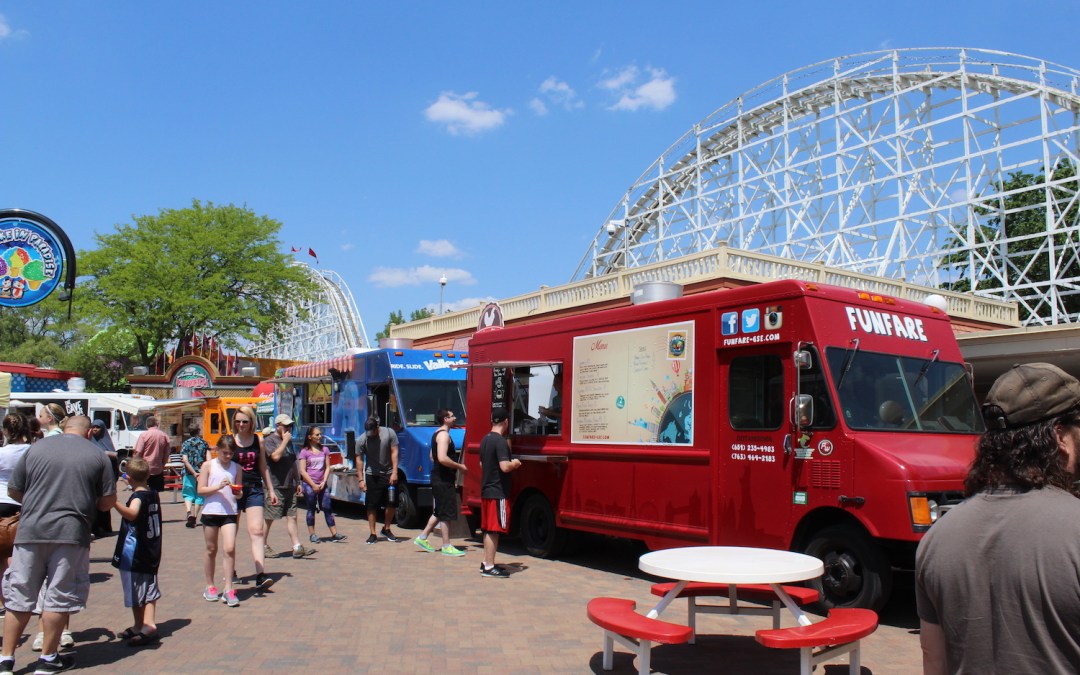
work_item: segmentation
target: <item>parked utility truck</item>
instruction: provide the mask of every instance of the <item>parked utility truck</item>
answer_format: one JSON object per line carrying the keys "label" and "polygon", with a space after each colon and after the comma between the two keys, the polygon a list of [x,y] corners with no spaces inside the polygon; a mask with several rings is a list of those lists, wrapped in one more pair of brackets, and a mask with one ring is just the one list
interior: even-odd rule
{"label": "parked utility truck", "polygon": [[346,465],[333,472],[329,484],[333,499],[362,503],[365,495],[360,491],[358,472],[363,469],[358,446],[363,440],[365,420],[372,415],[378,417],[381,424],[395,430],[399,443],[397,522],[406,527],[418,527],[432,503],[430,444],[436,428],[436,411],[442,407],[457,413],[459,427],[451,430],[451,436],[459,448],[463,441],[465,418],[465,367],[469,359],[465,352],[415,350],[407,340],[394,340],[385,348],[364,350],[325,361],[285,368],[275,380],[277,412],[287,414],[297,421],[295,444],[299,449],[308,427],[319,426],[323,433],[323,443],[340,453],[334,460]]}
{"label": "parked utility truck", "polygon": [[138,437],[145,429],[145,418],[153,414],[159,418],[159,427],[168,435],[173,446],[178,448],[182,441],[183,430],[180,421],[182,415],[197,414],[203,405],[202,399],[166,400],[155,399],[149,396],[123,393],[61,392],[39,393],[27,392],[12,393],[9,410],[34,416],[36,404],[56,403],[62,407],[66,415],[84,415],[104,422],[119,455],[123,457],[133,449]]}
{"label": "parked utility truck", "polygon": [[825,576],[815,581],[827,606],[882,607],[890,595],[893,568],[912,569],[916,544],[942,513],[961,500],[962,484],[983,422],[947,315],[936,307],[877,294],[798,281],[778,281],[750,287],[717,291],[478,333],[470,343],[464,503],[477,513],[480,502],[479,446],[494,408],[511,412],[511,450],[525,465],[513,475],[512,523],[531,555],[556,556],[573,530],[640,539],[652,548],[697,545],[739,545],[804,551],[825,561]]}

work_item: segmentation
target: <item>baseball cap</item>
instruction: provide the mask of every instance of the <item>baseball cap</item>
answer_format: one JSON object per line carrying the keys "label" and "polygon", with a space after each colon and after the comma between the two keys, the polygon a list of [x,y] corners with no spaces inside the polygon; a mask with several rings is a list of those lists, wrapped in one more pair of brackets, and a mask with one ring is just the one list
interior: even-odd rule
{"label": "baseball cap", "polygon": [[1025,426],[1061,415],[1080,406],[1080,382],[1056,366],[1046,363],[1016,364],[995,381],[984,401],[982,411],[989,428],[1008,429]]}
{"label": "baseball cap", "polygon": [[280,414],[275,417],[274,423],[275,425],[280,424],[287,426],[292,426],[294,423],[293,419],[287,415],[283,414]]}

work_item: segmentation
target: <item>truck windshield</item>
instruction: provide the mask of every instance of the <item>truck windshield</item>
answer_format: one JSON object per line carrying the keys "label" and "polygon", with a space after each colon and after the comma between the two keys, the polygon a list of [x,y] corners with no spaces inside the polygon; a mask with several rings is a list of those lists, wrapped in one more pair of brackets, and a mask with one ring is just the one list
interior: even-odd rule
{"label": "truck windshield", "polygon": [[436,426],[435,418],[437,410],[445,408],[457,415],[456,426],[464,428],[466,421],[465,396],[465,381],[440,380],[434,381],[412,380],[397,380],[399,397],[398,410],[403,412],[405,426]]}
{"label": "truck windshield", "polygon": [[838,393],[842,415],[849,427],[857,429],[944,433],[977,433],[983,430],[982,419],[965,369],[962,364],[938,361],[935,355],[926,359],[832,347],[828,347],[826,353],[833,382],[840,382]]}

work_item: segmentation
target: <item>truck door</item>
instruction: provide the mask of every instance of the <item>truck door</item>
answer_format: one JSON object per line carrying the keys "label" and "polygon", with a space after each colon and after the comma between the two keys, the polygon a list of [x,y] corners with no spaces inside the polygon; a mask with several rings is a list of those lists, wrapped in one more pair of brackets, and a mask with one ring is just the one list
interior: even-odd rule
{"label": "truck door", "polygon": [[790,344],[765,347],[726,347],[719,350],[721,382],[717,385],[727,391],[717,399],[728,408],[718,413],[720,491],[719,521],[715,529],[718,543],[783,548],[786,543],[793,498],[794,453],[785,451],[785,446],[790,447],[792,429],[787,409],[794,390],[794,379]]}

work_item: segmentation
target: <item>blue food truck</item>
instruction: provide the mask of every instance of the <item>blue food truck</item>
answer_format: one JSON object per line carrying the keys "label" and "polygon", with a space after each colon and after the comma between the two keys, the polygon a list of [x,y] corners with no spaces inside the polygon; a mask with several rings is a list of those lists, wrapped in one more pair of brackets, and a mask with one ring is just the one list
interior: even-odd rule
{"label": "blue food truck", "polygon": [[362,503],[365,497],[359,488],[358,470],[362,469],[362,457],[358,451],[366,419],[373,415],[397,433],[399,444],[399,489],[397,520],[402,527],[418,527],[432,505],[430,443],[438,424],[435,419],[437,409],[446,408],[455,413],[459,427],[450,431],[457,448],[462,448],[464,439],[467,352],[411,349],[408,341],[384,342],[385,348],[365,350],[322,361],[284,368],[275,378],[275,401],[277,412],[289,415],[297,421],[294,444],[298,452],[308,427],[315,425],[322,429],[324,443],[339,454],[332,457],[334,471],[329,483],[333,499]]}

